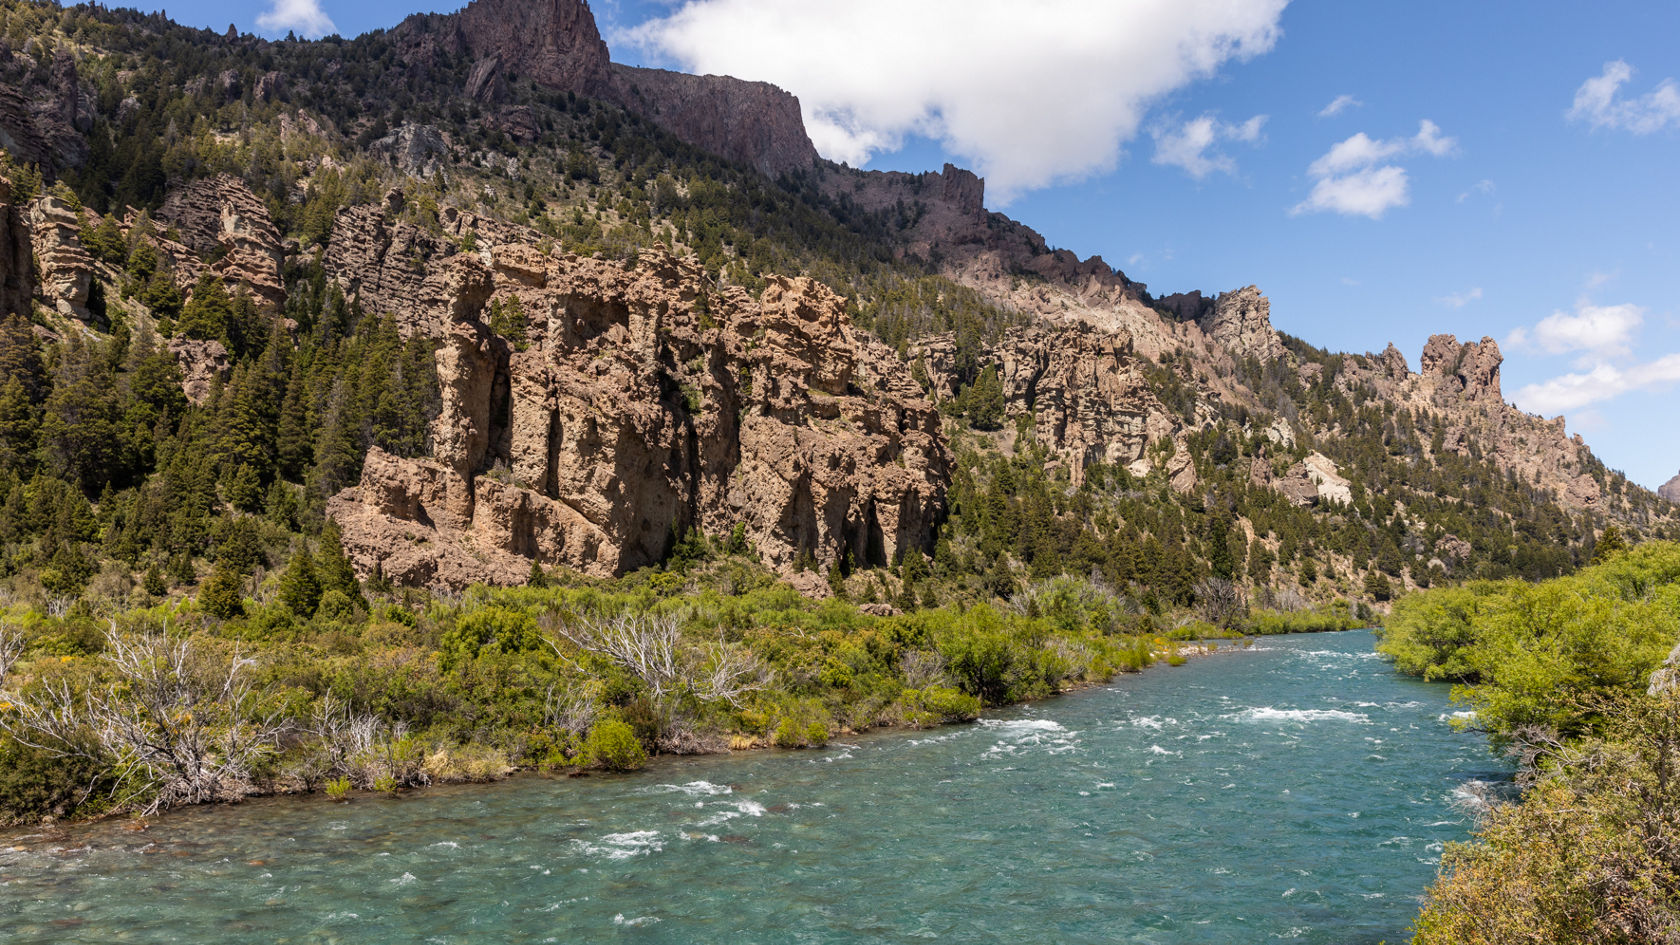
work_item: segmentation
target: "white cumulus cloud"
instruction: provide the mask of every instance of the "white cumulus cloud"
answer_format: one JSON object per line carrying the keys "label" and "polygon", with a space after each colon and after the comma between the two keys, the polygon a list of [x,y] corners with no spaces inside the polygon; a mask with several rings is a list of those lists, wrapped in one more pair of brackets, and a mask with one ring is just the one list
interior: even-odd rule
{"label": "white cumulus cloud", "polygon": [[1643,309],[1635,305],[1595,306],[1583,301],[1577,304],[1574,314],[1558,311],[1540,321],[1531,328],[1518,328],[1508,336],[1508,344],[1514,347],[1524,347],[1550,354],[1584,352],[1600,357],[1625,356],[1631,353],[1631,344],[1634,336],[1643,323]]}
{"label": "white cumulus cloud", "polygon": [[1524,410],[1550,416],[1609,400],[1633,391],[1655,391],[1664,389],[1680,381],[1680,352],[1624,368],[1602,362],[1587,371],[1566,374],[1541,383],[1524,386],[1514,396],[1514,402]]}
{"label": "white cumulus cloud", "polygon": [[1409,204],[1409,181],[1405,168],[1389,162],[1402,157],[1422,155],[1441,157],[1454,153],[1457,141],[1444,135],[1434,122],[1424,118],[1415,136],[1375,140],[1362,131],[1338,143],[1309,166],[1308,173],[1316,181],[1308,198],[1290,210],[1292,215],[1314,212],[1332,212],[1380,219],[1388,209]]}
{"label": "white cumulus cloud", "polygon": [[1269,52],[1280,35],[1279,19],[1288,0],[1039,0],[1030,4],[977,0],[687,0],[675,11],[614,36],[690,70],[772,82],[799,96],[808,130],[820,154],[859,166],[913,134],[929,136],[986,176],[1000,205],[1023,191],[1111,170],[1153,103],[1228,64]]}
{"label": "white cumulus cloud", "polygon": [[1338,96],[1317,113],[1319,118],[1327,118],[1334,117],[1351,108],[1362,107],[1364,103],[1351,94],[1343,94]]}
{"label": "white cumulus cloud", "polygon": [[321,8],[319,0],[271,0],[271,8],[257,16],[256,22],[259,28],[270,33],[290,31],[306,38],[318,38],[337,32],[335,24]]}
{"label": "white cumulus cloud", "polygon": [[1235,161],[1216,148],[1221,142],[1258,143],[1267,116],[1259,115],[1237,124],[1226,123],[1211,115],[1205,114],[1197,118],[1181,122],[1176,121],[1153,129],[1151,133],[1156,145],[1153,163],[1179,167],[1198,180],[1215,171],[1235,173]]}
{"label": "white cumulus cloud", "polygon": [[1631,79],[1634,71],[1626,61],[1614,60],[1605,64],[1602,74],[1587,80],[1580,86],[1566,115],[1571,120],[1587,122],[1591,127],[1628,131],[1637,135],[1649,134],[1671,126],[1680,128],[1680,86],[1671,78],[1665,79],[1645,95],[1632,98],[1620,97],[1621,87]]}

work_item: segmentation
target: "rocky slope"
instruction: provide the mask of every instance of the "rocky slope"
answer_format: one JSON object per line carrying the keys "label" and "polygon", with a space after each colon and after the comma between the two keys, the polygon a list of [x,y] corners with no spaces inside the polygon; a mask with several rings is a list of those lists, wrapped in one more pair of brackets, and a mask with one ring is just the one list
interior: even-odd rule
{"label": "rocky slope", "polygon": [[1658,488],[1658,494],[1669,502],[1680,505],[1680,473]]}
{"label": "rocky slope", "polygon": [[[841,299],[810,279],[776,279],[756,298],[734,287],[717,293],[693,266],[661,254],[645,254],[635,266],[538,250],[531,241],[489,242],[480,254],[456,254],[433,268],[425,283],[442,291],[432,304],[411,304],[403,324],[411,331],[436,333],[444,405],[433,432],[434,459],[406,460],[376,452],[368,457],[360,484],[328,504],[358,565],[403,582],[461,587],[473,582],[516,583],[527,577],[531,560],[605,576],[657,562],[686,529],[744,537],[769,562],[796,577],[795,563],[885,565],[903,548],[931,549],[933,528],[942,514],[950,460],[935,412],[893,352],[853,330]],[[328,256],[331,274],[352,290],[379,285],[377,260],[365,272],[354,256]],[[488,330],[485,313],[514,306],[525,315],[524,341],[511,341]],[[379,215],[353,212],[372,242],[388,245],[405,237]]]}

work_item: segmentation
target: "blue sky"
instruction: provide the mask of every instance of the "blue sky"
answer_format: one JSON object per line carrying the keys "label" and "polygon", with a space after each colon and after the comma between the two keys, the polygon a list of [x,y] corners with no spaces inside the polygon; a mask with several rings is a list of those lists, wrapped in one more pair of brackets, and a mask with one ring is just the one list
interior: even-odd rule
{"label": "blue sky", "polygon": [[[825,155],[871,168],[936,169],[948,159],[988,175],[988,202],[1083,256],[1096,253],[1159,293],[1259,285],[1271,298],[1274,324],[1323,348],[1361,352],[1395,342],[1413,364],[1431,332],[1501,341],[1506,398],[1547,417],[1562,412],[1607,463],[1654,487],[1680,471],[1680,291],[1680,87],[1680,3],[1334,2],[1327,0],[963,0],[597,0],[593,6],[617,60],[774,80],[800,95]],[[397,23],[414,3],[277,0],[271,5],[171,4],[182,23],[269,33],[258,21],[310,24],[317,9],[345,36]]]}

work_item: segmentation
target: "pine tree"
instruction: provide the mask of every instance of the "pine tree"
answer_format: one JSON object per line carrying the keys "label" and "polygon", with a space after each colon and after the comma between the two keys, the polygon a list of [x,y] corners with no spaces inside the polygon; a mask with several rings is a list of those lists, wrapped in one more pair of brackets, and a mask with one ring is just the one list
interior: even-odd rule
{"label": "pine tree", "polygon": [[299,549],[292,557],[280,579],[278,594],[280,601],[297,616],[307,619],[313,616],[321,598],[322,588],[313,559],[306,545],[300,543]]}
{"label": "pine tree", "polygon": [[1628,544],[1620,529],[1615,523],[1607,525],[1595,544],[1591,560],[1591,564],[1599,564],[1605,562],[1618,553],[1627,550]]}
{"label": "pine tree", "polygon": [[295,359],[286,386],[280,412],[276,442],[276,459],[277,473],[288,481],[301,483],[306,472],[314,461],[314,448],[308,398],[300,359]]}
{"label": "pine tree", "polygon": [[969,390],[965,392],[966,400],[966,410],[971,426],[980,430],[996,430],[1001,428],[1004,409],[1004,393],[996,365],[988,365],[981,373]]}
{"label": "pine tree", "polygon": [[219,560],[210,578],[201,588],[198,600],[200,608],[213,616],[223,619],[231,619],[244,615],[243,587],[244,577],[229,560]]}
{"label": "pine tree", "polygon": [[38,412],[30,402],[22,382],[18,377],[6,377],[0,389],[0,467],[21,472],[33,467],[40,423]]}
{"label": "pine tree", "polygon": [[340,591],[353,602],[365,605],[362,589],[352,566],[343,550],[340,531],[336,523],[329,521],[323,529],[320,545],[320,553],[316,568],[321,592]]}
{"label": "pine tree", "polygon": [[220,340],[234,348],[230,341],[230,321],[233,314],[233,304],[222,279],[206,272],[197,281],[189,299],[181,311],[175,330],[187,337],[200,340]]}

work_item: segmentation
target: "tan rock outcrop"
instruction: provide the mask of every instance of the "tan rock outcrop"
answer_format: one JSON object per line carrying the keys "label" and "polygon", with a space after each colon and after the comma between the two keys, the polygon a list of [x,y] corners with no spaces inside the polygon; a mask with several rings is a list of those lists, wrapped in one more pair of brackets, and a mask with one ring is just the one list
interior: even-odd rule
{"label": "tan rock outcrop", "polygon": [[19,208],[13,202],[12,183],[4,177],[0,177],[0,319],[13,314],[28,318],[31,313],[31,304],[34,291],[33,255],[30,237]]}
{"label": "tan rock outcrop", "polygon": [[1677,475],[1658,488],[1658,494],[1669,502],[1680,505],[1680,474]]}
{"label": "tan rock outcrop", "polygon": [[1269,301],[1254,285],[1218,295],[1210,312],[1201,317],[1200,325],[1209,338],[1237,357],[1252,357],[1264,363],[1284,360],[1284,348],[1270,321]]}
{"label": "tan rock outcrop", "polygon": [[95,262],[82,246],[79,235],[81,222],[77,212],[57,197],[47,194],[37,199],[31,207],[31,234],[35,256],[40,265],[39,290],[44,300],[61,314],[84,322],[92,318],[87,307]]}
{"label": "tan rock outcrop", "polygon": [[[453,308],[416,314],[414,325],[444,325],[437,359],[444,407],[434,427],[432,461],[372,456],[357,487],[335,496],[329,507],[358,566],[404,580],[460,586],[475,580],[506,583],[525,579],[531,559],[595,574],[615,574],[661,560],[675,535],[690,528],[725,535],[738,525],[769,564],[790,570],[797,560],[886,564],[903,548],[927,548],[943,505],[950,461],[935,412],[893,352],[853,331],[842,300],[809,279],[773,279],[760,297],[708,288],[694,265],[648,252],[634,270],[607,260],[544,256],[526,245],[488,248],[489,268],[467,253],[448,260],[453,276],[426,275],[454,287]],[[518,304],[527,317],[525,349],[491,333],[482,318],[490,288],[496,305]]]}
{"label": "tan rock outcrop", "polygon": [[1315,451],[1304,458],[1300,465],[1302,474],[1314,484],[1318,498],[1322,503],[1345,505],[1352,502],[1351,482],[1340,475],[1338,468],[1334,462],[1322,454]]}
{"label": "tan rock outcrop", "polygon": [[[1035,439],[1067,464],[1074,484],[1083,481],[1085,467],[1095,463],[1128,466],[1138,462],[1150,444],[1174,436],[1178,425],[1154,395],[1132,351],[1130,335],[1123,331],[1102,331],[1083,324],[1056,328],[1042,326],[1008,330],[1000,342],[983,352],[980,362],[997,364],[1004,393],[1006,418],[1030,416]],[[921,360],[940,400],[956,397],[959,379],[955,340],[948,335],[919,344],[910,353],[911,361]]]}
{"label": "tan rock outcrop", "polygon": [[284,305],[285,289],[282,280],[283,257],[280,236],[263,202],[240,180],[224,173],[211,178],[192,181],[172,191],[158,212],[158,218],[176,226],[185,245],[202,256],[219,254],[210,271],[233,284],[245,286],[259,302],[273,309]]}
{"label": "tan rock outcrop", "polygon": [[1449,400],[1460,395],[1465,399],[1478,402],[1499,403],[1503,401],[1500,385],[1500,367],[1503,357],[1495,340],[1485,336],[1481,341],[1459,344],[1452,334],[1437,334],[1430,337],[1420,361],[1420,372],[1426,376],[1436,376],[1447,382],[1437,387],[1437,401]]}
{"label": "tan rock outcrop", "polygon": [[414,226],[394,219],[402,205],[402,194],[393,191],[384,207],[360,206],[339,210],[324,258],[325,271],[341,285],[347,297],[359,301],[366,313],[392,316],[405,335],[416,334],[441,338],[449,329],[453,313],[464,310],[457,283],[467,270],[444,265],[456,251],[454,246]]}
{"label": "tan rock outcrop", "polygon": [[207,402],[214,383],[218,380],[226,381],[231,372],[232,362],[228,351],[221,341],[192,339],[177,335],[169,340],[167,348],[177,361],[182,373],[182,387],[187,399],[196,406],[204,406]]}

